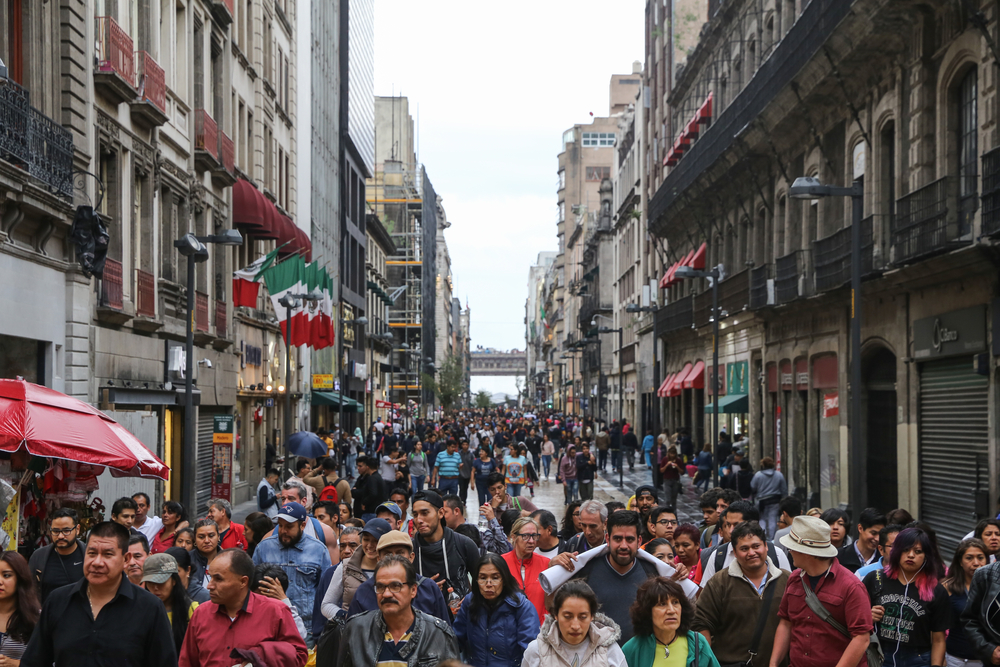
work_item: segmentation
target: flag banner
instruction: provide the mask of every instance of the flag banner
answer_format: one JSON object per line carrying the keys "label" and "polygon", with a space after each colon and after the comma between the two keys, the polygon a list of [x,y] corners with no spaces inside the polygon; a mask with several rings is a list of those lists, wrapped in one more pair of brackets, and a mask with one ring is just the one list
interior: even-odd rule
{"label": "flag banner", "polygon": [[305,263],[301,256],[293,255],[281,263],[273,265],[263,272],[263,279],[268,289],[274,310],[287,346],[301,345],[301,326],[304,321],[303,312],[303,300],[298,300],[297,307],[291,310],[292,340],[288,337],[288,313],[286,308],[280,304],[281,298],[287,294],[301,294],[306,292],[305,275]]}
{"label": "flag banner", "polygon": [[279,250],[276,249],[258,259],[242,270],[233,271],[233,300],[234,306],[256,307],[259,290],[259,282],[263,273],[274,264]]}

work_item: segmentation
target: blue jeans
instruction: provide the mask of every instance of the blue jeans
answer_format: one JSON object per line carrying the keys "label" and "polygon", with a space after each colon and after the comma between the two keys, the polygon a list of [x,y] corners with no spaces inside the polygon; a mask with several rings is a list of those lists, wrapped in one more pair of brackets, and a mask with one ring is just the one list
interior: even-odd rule
{"label": "blue jeans", "polygon": [[481,506],[487,503],[489,498],[489,494],[487,484],[488,476],[476,476],[475,480],[476,490],[478,495],[479,505]]}
{"label": "blue jeans", "polygon": [[459,495],[459,479],[455,478],[447,479],[443,478],[439,478],[438,483],[438,488],[442,496],[449,494]]}
{"label": "blue jeans", "polygon": [[424,486],[425,479],[425,475],[411,475],[411,483],[412,493],[415,494],[423,490]]}
{"label": "blue jeans", "polygon": [[645,462],[648,468],[652,466],[651,458],[651,454],[652,454],[651,450],[644,450],[644,454]]}
{"label": "blue jeans", "polygon": [[917,653],[902,647],[897,651],[894,650],[894,642],[887,642],[887,645],[883,646],[883,651],[885,654],[884,667],[930,667],[931,663],[930,652]]}
{"label": "blue jeans", "polygon": [[564,491],[566,505],[567,504],[577,499],[578,495],[578,487],[577,480],[565,480]]}
{"label": "blue jeans", "polygon": [[518,497],[524,484],[516,484],[508,483],[507,487],[509,495],[513,498]]}
{"label": "blue jeans", "polygon": [[544,474],[547,479],[550,475],[550,470],[552,455],[542,455],[542,466],[544,470]]}
{"label": "blue jeans", "polygon": [[611,450],[612,469],[616,470],[620,467],[621,463],[621,449],[613,450],[615,449]]}

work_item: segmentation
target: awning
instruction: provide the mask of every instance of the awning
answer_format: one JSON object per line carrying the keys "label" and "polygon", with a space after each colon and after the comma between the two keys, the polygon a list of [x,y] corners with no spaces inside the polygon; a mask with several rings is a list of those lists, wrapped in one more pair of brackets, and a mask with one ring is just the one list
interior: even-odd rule
{"label": "awning", "polygon": [[675,374],[668,374],[660,386],[657,391],[657,396],[662,397],[666,397],[668,393],[666,393],[670,383],[674,378]]}
{"label": "awning", "polygon": [[686,389],[704,389],[704,370],[705,366],[703,361],[698,361],[684,379],[683,386]]}
{"label": "awning", "polygon": [[[313,391],[311,404],[315,406],[328,406],[339,407],[341,403],[341,395],[337,392],[317,391]],[[343,397],[345,410],[353,411],[359,413],[364,413],[364,406],[357,401],[348,397]]]}
{"label": "awning", "polygon": [[693,254],[688,265],[697,270],[705,270],[707,251],[707,242],[704,242]]}
{"label": "awning", "polygon": [[311,256],[312,246],[311,241],[304,230],[294,225],[290,219],[286,218],[293,226],[296,239],[292,245],[297,246],[297,249],[303,257],[306,262],[311,262]]}
{"label": "awning", "polygon": [[288,217],[283,215],[276,210],[274,212],[276,241],[279,248],[279,256],[285,256],[297,253],[300,249],[295,226]]}
{"label": "awning", "polygon": [[686,363],[682,370],[675,375],[671,384],[668,388],[667,396],[672,397],[680,396],[683,385],[683,381],[686,377],[693,367],[691,363]]}
{"label": "awning", "polygon": [[248,233],[253,234],[255,230],[261,230],[264,225],[264,212],[265,208],[262,194],[254,186],[244,179],[238,179],[233,187],[233,223],[246,229]]}
{"label": "awning", "polygon": [[261,239],[278,239],[278,215],[274,207],[273,203],[261,194],[260,195],[263,207],[263,225],[260,230],[254,232],[254,236]]}
{"label": "awning", "polygon": [[[745,414],[749,413],[749,407],[748,394],[733,394],[725,396],[719,398],[719,412],[727,414]],[[711,414],[714,412],[713,403],[705,404],[705,414]]]}

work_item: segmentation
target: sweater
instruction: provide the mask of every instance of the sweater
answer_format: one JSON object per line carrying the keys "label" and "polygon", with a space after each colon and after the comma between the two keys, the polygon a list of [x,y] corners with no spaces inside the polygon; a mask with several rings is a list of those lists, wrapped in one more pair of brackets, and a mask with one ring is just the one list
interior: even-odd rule
{"label": "sweater", "polygon": [[[656,643],[655,635],[636,635],[622,646],[629,667],[651,667],[655,659]],[[699,633],[692,631],[687,631],[688,648],[687,667],[720,667],[720,664],[709,645],[707,639]],[[698,663],[695,665],[695,649],[697,644]],[[762,661],[759,665],[766,665]]]}
{"label": "sweater", "polygon": [[783,474],[774,469],[768,469],[757,472],[753,477],[751,483],[751,487],[754,497],[758,501],[762,499],[775,496],[782,497],[786,497],[788,492],[787,483]]}

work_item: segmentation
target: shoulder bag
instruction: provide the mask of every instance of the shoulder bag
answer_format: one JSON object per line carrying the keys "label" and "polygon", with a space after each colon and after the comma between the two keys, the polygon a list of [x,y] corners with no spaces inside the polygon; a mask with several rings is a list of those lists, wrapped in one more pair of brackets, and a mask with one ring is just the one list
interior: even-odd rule
{"label": "shoulder bag", "polygon": [[763,597],[763,605],[760,611],[753,637],[752,636],[751,646],[748,650],[749,656],[746,660],[738,663],[723,664],[719,667],[752,667],[754,660],[758,653],[758,650],[764,628],[767,622],[769,610],[774,596],[777,585],[773,585],[768,589],[765,583],[765,591]]}
{"label": "shoulder bag", "polygon": [[[850,640],[853,638],[846,627],[834,618],[818,598],[806,579],[804,571],[799,571],[804,590],[806,603],[814,613]],[[871,632],[870,642],[866,652],[869,667],[882,667],[884,656],[876,632]]]}

